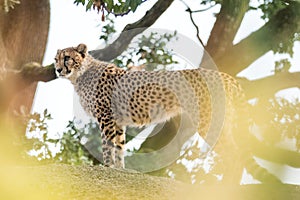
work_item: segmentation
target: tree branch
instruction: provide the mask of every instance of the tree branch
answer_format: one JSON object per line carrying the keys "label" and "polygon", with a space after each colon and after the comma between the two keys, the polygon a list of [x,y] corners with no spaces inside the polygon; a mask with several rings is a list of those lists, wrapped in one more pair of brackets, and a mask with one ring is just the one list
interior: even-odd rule
{"label": "tree branch", "polygon": [[218,57],[224,53],[227,49],[233,45],[233,41],[239,28],[245,14],[248,9],[249,5],[249,0],[242,0],[238,1],[234,0],[223,0],[221,10],[217,16],[216,21],[212,30],[206,46],[206,49],[210,55],[214,59]]}
{"label": "tree branch", "polygon": [[106,48],[92,51],[89,52],[94,58],[105,61],[109,61],[121,54],[124,50],[125,51],[129,44],[132,39],[137,35],[141,33],[149,27],[154,24],[155,21],[164,13],[174,0],[159,0],[151,9],[146,12],[146,13],[141,19],[134,23],[126,25],[119,37],[110,45]]}
{"label": "tree branch", "polygon": [[53,80],[57,78],[56,74],[55,73],[54,63],[51,64],[43,67],[37,63],[27,63],[27,65],[26,63],[20,72],[19,71],[19,76],[23,77],[23,78],[28,80],[32,82],[37,81],[47,82]]}
{"label": "tree branch", "polygon": [[241,71],[247,67],[256,60],[263,55],[281,44],[283,44],[292,39],[295,33],[300,33],[300,3],[294,2],[285,8],[279,11],[262,27],[257,31],[253,33],[235,45],[231,48],[228,48],[224,54],[214,59],[220,71],[225,71],[225,72],[234,76]]}
{"label": "tree branch", "polygon": [[293,87],[297,87],[300,88],[300,72],[296,72],[292,73],[288,72],[283,72],[274,75],[259,79],[253,80],[252,81],[245,78],[239,80],[244,90],[245,90],[247,99],[249,99],[257,97],[261,97],[265,98],[274,96],[275,93],[281,90]]}
{"label": "tree branch", "polygon": [[300,153],[295,151],[292,151],[276,147],[272,145],[268,145],[263,142],[261,142],[254,136],[246,138],[248,139],[247,143],[252,145],[250,146],[252,146],[251,150],[254,155],[261,158],[272,162],[276,162],[276,163],[288,165],[295,168],[300,168]]}
{"label": "tree branch", "polygon": [[8,71],[5,77],[5,79],[0,82],[2,84],[8,81],[13,80],[17,80],[15,79],[22,81],[22,83],[26,83],[25,84],[18,86],[24,88],[29,84],[34,83],[32,82],[38,81],[47,82],[56,79],[57,77],[55,73],[54,63],[51,64],[43,67],[38,63],[34,62],[30,62],[21,67],[21,70],[12,70]]}

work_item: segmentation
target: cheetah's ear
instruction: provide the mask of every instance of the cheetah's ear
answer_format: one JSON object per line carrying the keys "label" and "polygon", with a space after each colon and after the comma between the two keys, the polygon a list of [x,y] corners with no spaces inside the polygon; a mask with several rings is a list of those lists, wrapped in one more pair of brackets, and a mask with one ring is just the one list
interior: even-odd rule
{"label": "cheetah's ear", "polygon": [[87,50],[87,46],[84,44],[79,44],[77,47],[77,51],[81,54],[83,58],[86,56]]}

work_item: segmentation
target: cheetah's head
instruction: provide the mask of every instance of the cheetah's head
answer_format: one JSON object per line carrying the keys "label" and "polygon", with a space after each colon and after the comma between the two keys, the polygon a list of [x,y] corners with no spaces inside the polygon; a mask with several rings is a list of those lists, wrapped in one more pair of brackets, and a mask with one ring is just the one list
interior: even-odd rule
{"label": "cheetah's head", "polygon": [[55,68],[58,76],[64,77],[66,78],[70,78],[78,73],[81,69],[82,63],[87,54],[87,46],[84,44],[80,44],[76,47],[74,47],[66,48],[61,50],[59,49],[55,57]]}

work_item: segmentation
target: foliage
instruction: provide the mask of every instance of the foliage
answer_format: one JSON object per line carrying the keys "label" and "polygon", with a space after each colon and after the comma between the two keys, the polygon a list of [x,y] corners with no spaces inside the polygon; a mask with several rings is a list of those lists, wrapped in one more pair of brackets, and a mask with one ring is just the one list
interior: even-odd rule
{"label": "foliage", "polygon": [[[291,56],[293,56],[293,51],[294,43],[295,41],[299,41],[299,28],[297,31],[297,27],[296,25],[293,27],[289,27],[289,29],[293,28],[296,30],[292,31],[288,30],[287,25],[287,19],[292,18],[292,11],[291,13],[287,13],[285,18],[281,19],[276,22],[276,25],[279,30],[280,34],[277,35],[278,45],[274,46],[272,49],[274,53],[287,53]],[[268,21],[279,11],[294,3],[293,1],[289,0],[256,0],[254,1],[258,3],[258,6],[254,7],[250,7],[250,9],[256,10],[260,10],[262,13],[261,18],[265,20],[266,21]],[[278,33],[273,33],[276,34]]]}
{"label": "foliage", "polygon": [[112,36],[115,32],[116,34],[116,31],[113,19],[108,15],[106,17],[106,24],[102,26],[101,31],[101,35],[99,39],[104,41],[107,46],[108,44],[108,43],[112,38]]}
{"label": "foliage", "polygon": [[22,138],[26,152],[35,156],[38,160],[49,159],[54,158],[50,149],[51,143],[53,144],[57,143],[57,140],[49,138],[48,139],[47,133],[48,135],[48,121],[52,119],[51,114],[49,114],[47,110],[46,108],[42,114],[38,113],[34,113],[27,116],[26,116],[25,120],[28,122],[27,125],[27,133],[26,138]]}
{"label": "foliage", "polygon": [[283,72],[288,72],[291,67],[291,64],[289,60],[287,59],[282,59],[278,61],[275,61],[275,68],[274,70],[275,74]]}
{"label": "foliage", "polygon": [[[115,59],[113,61],[116,65],[122,68],[145,65],[145,69],[150,71],[154,70],[158,67],[165,68],[167,65],[176,64],[178,63],[174,58],[173,52],[167,49],[167,44],[172,41],[177,40],[177,33],[175,30],[174,33],[166,33],[162,34],[157,32],[152,32],[148,35],[142,35],[137,37],[136,41],[131,43],[127,49],[119,56]],[[114,21],[108,14],[106,17],[106,25],[102,26],[100,40],[104,41],[105,45],[107,45],[111,42],[113,34],[117,32],[116,31]]]}
{"label": "foliage", "polygon": [[[283,98],[276,97],[266,101],[257,101],[253,108],[256,113],[260,113],[260,115],[255,115],[254,121],[264,132],[264,140],[272,145],[275,145],[279,143],[287,140],[291,140],[295,142],[295,148],[299,153],[300,151],[300,102],[298,98],[291,102]],[[263,111],[267,110],[268,112],[261,113],[262,109]]]}
{"label": "foliage", "polygon": [[82,4],[82,5],[86,5],[86,9],[87,11],[91,9],[93,6],[93,8],[97,8],[98,11],[102,10],[102,11],[106,10],[108,14],[109,13],[110,13],[116,16],[128,14],[130,11],[135,12],[138,6],[144,2],[143,0],[126,0],[124,1],[120,0],[116,1],[112,0],[76,0],[73,2],[77,5]]}
{"label": "foliage", "polygon": [[27,134],[25,138],[22,138],[22,141],[24,148],[25,155],[33,157],[42,162],[55,162],[71,164],[91,164],[95,165],[100,163],[101,148],[101,144],[100,133],[98,127],[94,122],[90,122],[82,128],[77,128],[74,121],[69,121],[65,131],[61,135],[57,135],[55,139],[49,136],[48,125],[50,119],[51,121],[51,116],[46,109],[42,114],[38,113],[30,114],[27,118],[28,123]]}
{"label": "foliage", "polygon": [[174,59],[173,53],[166,47],[168,43],[172,41],[177,39],[177,33],[176,31],[173,33],[167,33],[161,34],[156,32],[152,32],[148,35],[142,35],[125,51],[118,57],[112,62],[121,67],[126,67],[131,65],[136,66],[145,64],[146,65],[145,69],[150,71],[159,68],[164,69],[167,65],[179,63]]}
{"label": "foliage", "polygon": [[[127,49],[119,56],[112,61],[119,67],[124,68],[130,66],[138,66],[146,64],[146,70],[153,70],[159,66],[163,66],[163,68],[168,65],[178,63],[175,59],[171,51],[167,49],[167,44],[172,41],[177,40],[177,33],[175,30],[174,33],[166,33],[162,34],[157,32],[151,32],[148,36],[143,34],[143,35],[137,37],[136,41],[131,43]],[[108,14],[106,17],[107,20],[105,26],[102,26],[100,40],[104,41],[107,46],[112,39],[112,35],[116,32],[114,21]]]}
{"label": "foliage", "polygon": [[289,1],[281,0],[255,0],[258,1],[259,5],[258,7],[252,9],[258,9],[262,11],[263,15],[260,17],[263,19],[268,20],[272,17],[280,10],[286,7],[287,6]]}
{"label": "foliage", "polygon": [[90,122],[83,127],[85,128],[79,129],[75,126],[74,121],[69,121],[69,123],[66,130],[58,141],[60,145],[60,150],[55,157],[55,160],[58,162],[70,164],[86,164],[95,165],[100,163],[101,158],[100,156],[102,152],[101,147],[100,131],[99,131],[98,127],[94,122]]}

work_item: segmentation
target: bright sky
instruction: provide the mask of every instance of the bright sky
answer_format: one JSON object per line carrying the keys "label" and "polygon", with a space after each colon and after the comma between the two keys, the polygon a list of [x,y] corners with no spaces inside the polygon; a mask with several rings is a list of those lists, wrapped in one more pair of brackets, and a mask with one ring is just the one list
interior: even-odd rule
{"label": "bright sky", "polygon": [[[88,45],[89,50],[95,49],[101,45],[99,38],[101,30],[101,15],[98,15],[96,11],[85,12],[85,7],[81,6],[75,6],[72,0],[51,0],[51,18],[50,31],[48,43],[44,61],[45,65],[54,62],[54,57],[56,53],[57,49],[71,46],[75,46],[80,43],[84,43]],[[73,103],[74,95],[73,86],[66,80],[59,79],[46,83],[39,83],[38,89],[36,95],[33,111],[42,112],[46,107],[53,117],[49,125],[49,130],[50,134],[54,134],[61,133],[66,127],[68,120],[73,120],[74,108]],[[189,16],[184,5],[179,1],[175,1],[171,6],[154,25],[153,28],[163,29],[167,29],[171,31],[177,30],[181,34],[194,41],[197,42],[195,35],[196,33],[195,29],[190,21]],[[258,60],[248,69],[241,73],[241,76],[247,76],[252,79],[260,78],[267,75],[271,75],[274,65],[274,60],[279,60],[279,58],[287,58],[287,55],[279,56],[275,57],[270,51],[262,58]],[[203,41],[207,41],[211,29],[214,21],[213,13],[217,13],[219,9],[217,6],[207,12],[203,12],[195,15],[195,21],[199,24],[200,32],[200,36]],[[235,40],[237,42],[249,34],[263,25],[264,21],[254,12],[249,12],[246,16]],[[137,9],[136,13],[123,17],[118,17],[116,21],[116,28],[120,32],[126,24],[134,22],[140,18],[156,1],[149,0]],[[293,66],[292,71],[300,71],[300,57],[296,56],[291,61]],[[296,88],[287,93],[300,99],[300,92]],[[186,2],[192,7],[198,8],[198,1],[187,0]],[[295,55],[300,55],[300,42],[294,47]]]}

